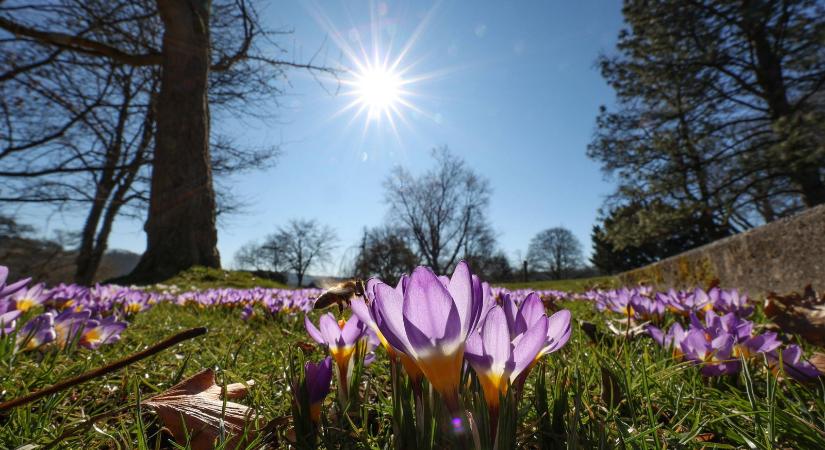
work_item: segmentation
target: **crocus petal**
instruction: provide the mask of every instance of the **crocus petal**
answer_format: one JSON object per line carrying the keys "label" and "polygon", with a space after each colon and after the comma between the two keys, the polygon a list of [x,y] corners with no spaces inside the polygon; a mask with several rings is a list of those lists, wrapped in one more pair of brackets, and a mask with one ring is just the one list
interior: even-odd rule
{"label": "crocus petal", "polygon": [[544,305],[540,297],[532,291],[524,300],[518,312],[515,324],[516,325],[515,332],[517,334],[521,334],[530,327],[543,316],[546,316]]}
{"label": "crocus petal", "polygon": [[743,344],[751,353],[766,353],[776,349],[782,344],[777,338],[776,332],[768,332],[761,335],[751,337]]}
{"label": "crocus petal", "polygon": [[665,346],[664,336],[664,332],[659,328],[649,324],[644,327],[651,338],[661,346]]}
{"label": "crocus petal", "polygon": [[448,287],[448,291],[456,307],[461,325],[462,336],[465,336],[469,330],[470,322],[473,318],[473,311],[475,304],[473,301],[474,297],[473,282],[472,276],[469,267],[465,261],[460,261],[457,265],[450,280]]}
{"label": "crocus petal", "polygon": [[559,349],[565,345],[571,336],[571,314],[569,310],[560,310],[551,316],[548,320],[547,335],[548,343],[543,352],[546,353],[551,353]]}
{"label": "crocus petal", "polygon": [[484,356],[483,341],[480,332],[472,332],[465,343],[465,351],[464,356],[470,363],[482,363],[484,360]]}
{"label": "crocus petal", "polygon": [[364,332],[364,327],[363,323],[359,320],[357,316],[351,316],[342,329],[340,329],[340,339],[345,343],[352,343],[358,340]]}
{"label": "crocus petal", "polygon": [[319,323],[320,331],[324,341],[327,345],[331,345],[337,341],[341,334],[341,330],[334,316],[330,313],[326,313],[320,317]]}
{"label": "crocus petal", "polygon": [[801,361],[802,351],[800,347],[796,345],[789,345],[786,349],[782,351],[782,358],[783,368],[786,374],[799,381],[807,381],[811,379],[816,378],[822,375],[817,368],[807,361]]}
{"label": "crocus petal", "polygon": [[521,335],[513,350],[513,359],[514,365],[511,375],[511,381],[513,381],[539,356],[541,351],[545,344],[546,337],[548,332],[549,321],[547,317],[543,315],[537,319],[523,335]]}
{"label": "crocus petal", "polygon": [[375,327],[375,322],[371,315],[368,307],[362,298],[354,298],[351,302],[350,306],[353,313],[359,320],[365,324],[369,325],[371,327]]}
{"label": "crocus petal", "polygon": [[375,299],[371,308],[373,312],[373,316],[380,331],[389,344],[400,352],[410,354],[410,346],[404,326],[403,315],[403,299],[401,293],[385,284],[381,283],[375,286]]}
{"label": "crocus petal", "polygon": [[496,306],[489,311],[485,319],[481,334],[485,356],[491,359],[490,371],[498,375],[504,374],[507,362],[510,360],[511,352],[511,342],[505,314],[503,310],[500,306]]}
{"label": "crocus petal", "polygon": [[500,296],[501,302],[500,307],[503,311],[507,322],[507,326],[510,331],[510,339],[514,338],[518,334],[517,327],[518,314],[519,310],[511,295],[505,293]]}
{"label": "crocus petal", "polygon": [[707,346],[708,344],[703,331],[698,329],[694,329],[689,331],[681,343],[682,351],[686,357],[696,360],[704,361],[708,350]]}
{"label": "crocus petal", "polygon": [[[455,304],[448,291],[429,268],[419,267],[413,273],[408,286],[404,293],[403,314],[407,335],[412,344],[414,339],[411,335],[411,329],[430,339],[437,340],[451,340],[459,337],[460,328],[452,327],[447,327],[453,309],[456,316],[460,317]],[[449,331],[451,336],[445,335]]]}
{"label": "crocus petal", "polygon": [[31,280],[31,278],[25,278],[14,283],[3,286],[0,286],[0,297],[10,295],[24,288]]}
{"label": "crocus petal", "polygon": [[366,298],[372,302],[374,299],[374,289],[377,284],[384,284],[380,279],[374,277],[369,279],[366,283],[365,288],[365,294]]}
{"label": "crocus petal", "polygon": [[305,322],[304,320],[305,327],[308,333],[313,340],[319,344],[326,344],[322,334],[318,329],[311,321],[308,316],[305,316]]}

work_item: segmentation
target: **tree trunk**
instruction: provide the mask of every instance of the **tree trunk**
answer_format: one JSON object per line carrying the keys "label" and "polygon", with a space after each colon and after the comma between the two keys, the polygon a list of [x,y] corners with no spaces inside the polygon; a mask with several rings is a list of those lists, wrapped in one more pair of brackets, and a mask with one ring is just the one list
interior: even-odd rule
{"label": "tree trunk", "polygon": [[209,25],[211,2],[207,0],[158,0],[157,4],[164,26],[161,87],[157,105],[157,125],[149,210],[145,228],[147,235],[147,248],[136,268],[127,279],[134,282],[155,282],[164,280],[194,265],[220,268],[220,257],[217,249],[216,208],[209,153],[209,114],[207,94],[210,57]]}
{"label": "tree trunk", "polygon": [[[114,139],[106,148],[105,166],[97,182],[95,196],[82,232],[81,243],[76,260],[76,268],[74,278],[75,283],[83,285],[91,285],[98,268],[106,244],[104,240],[102,249],[96,236],[99,223],[116,183],[116,166],[120,160],[123,149],[124,132],[129,115],[129,110],[132,97],[131,86],[131,77],[127,77],[122,86],[123,100],[119,110],[117,124],[114,131]],[[111,223],[106,223],[104,218],[104,228],[111,228]],[[105,236],[108,238],[108,231]]]}
{"label": "tree trunk", "polygon": [[90,285],[93,280],[99,264],[99,258],[97,263],[94,262],[94,248],[95,236],[104,207],[108,199],[110,188],[106,186],[98,185],[95,199],[87,217],[81,236],[81,242],[76,259],[76,267],[74,277],[74,282],[83,285]]}

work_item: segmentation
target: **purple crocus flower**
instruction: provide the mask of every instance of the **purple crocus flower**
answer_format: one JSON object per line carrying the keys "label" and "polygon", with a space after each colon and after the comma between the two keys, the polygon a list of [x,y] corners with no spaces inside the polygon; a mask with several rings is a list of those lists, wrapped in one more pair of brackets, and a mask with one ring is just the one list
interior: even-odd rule
{"label": "purple crocus flower", "polygon": [[[311,420],[316,424],[320,423],[320,413],[322,404],[329,392],[332,378],[332,358],[328,356],[323,360],[317,363],[306,362],[304,368],[305,377],[304,382],[308,399]],[[301,391],[297,387],[293,386],[293,390],[296,394]]]}
{"label": "purple crocus flower", "polygon": [[[413,383],[415,387],[423,376],[423,374],[415,361],[408,355],[397,348],[392,346],[385,338],[373,317],[373,312],[375,301],[374,287],[382,281],[372,277],[367,283],[365,289],[365,294],[370,303],[369,307],[364,300],[360,298],[353,299],[350,306],[353,312],[361,321],[367,325],[388,353],[391,361],[399,360]],[[395,289],[402,297],[404,287],[409,281],[409,276],[404,274],[399,280]]]}
{"label": "purple crocus flower", "polygon": [[707,292],[700,288],[696,288],[693,293],[693,294],[685,298],[686,303],[692,312],[704,313],[713,309],[714,299],[718,297],[718,290],[711,289],[711,291]]}
{"label": "purple crocus flower", "polygon": [[320,317],[319,323],[320,329],[315,327],[308,317],[305,317],[305,326],[310,336],[318,343],[327,347],[338,369],[339,379],[339,388],[342,395],[346,398],[348,394],[348,384],[353,368],[353,358],[358,342],[363,338],[367,338],[367,351],[371,351],[376,342],[371,340],[365,324],[359,320],[357,316],[351,316],[349,320],[336,321],[335,316],[331,313],[326,313]]}
{"label": "purple crocus flower", "polygon": [[714,309],[725,312],[735,313],[740,316],[747,317],[754,311],[747,294],[742,294],[736,289],[732,289],[730,290],[718,290],[718,295],[714,300]]}
{"label": "purple crocus flower", "polygon": [[737,346],[733,355],[737,357],[737,351],[745,357],[749,357],[759,353],[767,353],[773,351],[778,348],[781,344],[777,337],[777,334],[773,332],[768,332],[761,335],[753,336],[749,338]]}
{"label": "purple crocus flower", "polygon": [[478,277],[474,279],[466,262],[460,261],[451,278],[439,278],[429,268],[421,266],[415,269],[406,285],[402,285],[400,291],[378,281],[373,288],[375,298],[371,306],[371,314],[377,326],[388,343],[400,352],[412,358],[433,387],[442,397],[450,410],[455,412],[458,408],[458,389],[463,361],[465,342],[471,331],[475,329],[481,317],[483,306],[483,289]]}
{"label": "purple crocus flower", "polygon": [[16,309],[17,309],[24,313],[33,307],[41,304],[49,298],[48,292],[44,292],[44,284],[40,283],[28,289],[21,289],[11,295],[11,299],[16,303]]}
{"label": "purple crocus flower", "polygon": [[485,400],[493,415],[497,412],[499,404],[499,394],[506,394],[508,388],[538,357],[547,340],[548,318],[543,314],[527,327],[521,310],[514,316],[509,316],[501,306],[494,306],[487,314],[479,331],[471,334],[467,340],[464,355],[476,373],[485,395]]}
{"label": "purple crocus flower", "polygon": [[736,337],[728,333],[722,333],[715,337],[711,337],[708,333],[700,329],[691,329],[680,344],[684,358],[702,365],[701,371],[704,376],[715,376],[736,373],[741,369],[741,362],[732,355]]}
{"label": "purple crocus flower", "polygon": [[56,334],[55,341],[60,348],[64,348],[74,341],[74,340],[84,329],[91,316],[91,311],[87,310],[77,311],[70,309],[66,309],[56,316],[54,320],[54,329]]}
{"label": "purple crocus flower", "polygon": [[808,361],[802,359],[802,350],[799,346],[794,344],[789,346],[781,351],[781,357],[777,349],[766,353],[769,364],[774,372],[777,372],[780,360],[781,360],[783,372],[798,381],[808,381],[823,375],[819,370]]}
{"label": "purple crocus flower", "polygon": [[101,345],[114,343],[120,340],[122,331],[126,329],[127,323],[122,321],[118,321],[114,316],[109,316],[99,320],[91,320],[87,321],[79,342],[81,346],[91,349],[96,349]]}
{"label": "purple crocus flower", "polygon": [[10,295],[25,287],[31,280],[31,278],[26,278],[10,284],[7,283],[7,280],[9,271],[7,267],[0,265],[0,298],[2,298]]}
{"label": "purple crocus flower", "polygon": [[664,315],[665,307],[665,303],[657,297],[651,299],[638,293],[634,293],[630,299],[629,304],[634,317],[643,320],[648,320],[657,319]]}
{"label": "purple crocus flower", "polygon": [[327,347],[331,355],[339,367],[346,368],[358,342],[361,338],[365,336],[366,325],[355,316],[346,321],[337,321],[332,313],[326,313],[320,317],[318,329],[310,320],[308,316],[305,317],[305,326],[308,333],[317,343]]}
{"label": "purple crocus flower", "polygon": [[16,320],[22,313],[21,311],[15,308],[15,303],[8,298],[0,298],[0,335],[4,336],[10,334],[14,329],[16,324]]}
{"label": "purple crocus flower", "polygon": [[649,335],[663,348],[672,350],[673,356],[678,358],[682,356],[681,343],[687,334],[682,326],[678,323],[674,323],[668,330],[667,333],[652,325],[647,325],[646,329]]}
{"label": "purple crocus flower", "polygon": [[695,314],[691,314],[691,328],[701,329],[709,333],[713,336],[723,332],[733,335],[737,342],[742,342],[750,338],[753,328],[753,322],[741,318],[734,313],[728,313],[723,316],[719,316],[712,310],[708,310],[705,315],[705,324],[703,325],[698,319]]}
{"label": "purple crocus flower", "polygon": [[[545,308],[540,296],[534,292],[527,295],[516,313],[515,304],[505,297],[502,303],[505,312],[508,316],[508,321],[512,318],[513,329],[516,334],[521,334],[534,325],[542,316],[546,316]],[[567,343],[571,334],[571,314],[569,310],[564,309],[555,313],[548,318],[547,336],[541,350],[536,356],[536,361],[545,355],[557,351]]]}
{"label": "purple crocus flower", "polygon": [[241,317],[242,320],[246,321],[253,317],[254,313],[254,306],[251,302],[250,304],[245,304],[242,310]]}
{"label": "purple crocus flower", "polygon": [[33,350],[56,339],[56,333],[54,327],[54,314],[50,312],[46,312],[35,317],[28,321],[18,332],[16,340],[17,346],[23,350]]}

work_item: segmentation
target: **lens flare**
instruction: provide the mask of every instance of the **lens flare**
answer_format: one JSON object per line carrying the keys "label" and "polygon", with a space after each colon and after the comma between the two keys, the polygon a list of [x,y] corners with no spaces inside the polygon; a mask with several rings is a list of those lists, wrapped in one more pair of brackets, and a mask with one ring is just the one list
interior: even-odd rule
{"label": "lens flare", "polygon": [[402,89],[403,81],[399,74],[392,71],[385,67],[367,66],[361,71],[354,74],[353,87],[353,93],[356,97],[356,102],[366,108],[368,120],[376,120],[383,114],[388,114],[391,110],[396,110],[404,93]]}
{"label": "lens flare", "polygon": [[[371,6],[369,24],[355,24],[342,28],[332,21],[320,5],[312,3],[308,11],[328,34],[333,43],[344,57],[343,72],[340,77],[335,77],[333,82],[343,88],[340,92],[349,99],[331,118],[347,115],[351,116],[350,125],[359,120],[363,120],[362,138],[370,128],[388,129],[400,140],[398,129],[400,123],[412,131],[409,117],[430,119],[437,123],[436,114],[425,111],[418,103],[424,98],[433,96],[425,94],[422,83],[445,75],[452,70],[444,67],[432,72],[420,72],[421,64],[424,59],[412,60],[411,53],[438,7],[438,2],[421,17],[416,18],[417,24],[409,34],[405,24],[412,23],[401,13],[391,11],[386,4],[380,3],[377,8]],[[409,35],[405,41],[395,40],[402,34]]]}

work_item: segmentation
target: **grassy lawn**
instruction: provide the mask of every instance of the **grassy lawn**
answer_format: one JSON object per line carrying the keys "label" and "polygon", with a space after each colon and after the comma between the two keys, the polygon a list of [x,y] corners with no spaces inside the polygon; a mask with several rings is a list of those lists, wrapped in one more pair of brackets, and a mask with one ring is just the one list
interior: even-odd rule
{"label": "grassy lawn", "polygon": [[165,281],[161,284],[168,286],[176,286],[183,290],[202,290],[214,288],[233,288],[244,289],[257,287],[272,288],[289,288],[285,284],[263,278],[257,277],[249,272],[218,269],[197,266],[177,274],[176,276]]}
{"label": "grassy lawn", "polygon": [[569,292],[582,292],[592,288],[607,288],[616,287],[616,278],[609,276],[600,276],[597,277],[574,279],[521,282],[499,283],[498,285],[505,287],[512,290],[521,289],[550,290],[557,290]]}
{"label": "grassy lawn", "polygon": [[[160,284],[171,286],[176,286],[182,290],[219,288],[224,287],[244,289],[243,288],[265,287],[270,288],[289,288],[285,284],[257,277],[248,272],[217,269],[202,267],[193,267]],[[600,276],[598,277],[558,280],[500,283],[495,284],[510,289],[559,290],[569,292],[582,292],[588,289],[596,287],[604,288],[615,287],[617,282],[615,278],[610,276]]]}
{"label": "grassy lawn", "polygon": [[[547,448],[775,448],[825,448],[825,389],[820,382],[807,385],[770,376],[764,368],[752,364],[749,371],[731,377],[703,378],[695,367],[677,361],[646,337],[628,340],[605,331],[603,316],[584,302],[568,302],[560,306],[573,310],[573,335],[567,346],[548,357],[532,371],[521,406],[523,446],[537,446],[543,441]],[[138,399],[150,396],[207,367],[217,368],[219,384],[255,379],[256,384],[242,402],[251,406],[268,421],[291,414],[285,375],[286,356],[298,341],[310,341],[303,327],[302,316],[258,317],[242,321],[239,309],[205,308],[161,304],[135,317],[120,342],[93,352],[87,350],[32,352],[11,356],[7,337],[0,351],[0,389],[3,401],[140,350],[180,330],[198,326],[209,327],[209,333],[101,379],[97,379],[0,416],[0,449],[30,444],[45,445],[72,429],[82,419],[106,412],[116,412],[93,427],[75,431],[59,448],[176,448],[163,438],[156,416],[137,407]],[[392,432],[389,421],[387,360],[379,347],[377,361],[366,369],[368,407],[375,423],[339,441],[340,448],[382,448]],[[548,404],[553,435],[539,440],[531,430],[536,422],[534,380],[543,370],[546,375]],[[584,321],[596,324],[596,339],[585,334],[579,324]],[[322,355],[317,349],[309,358],[319,360]]]}

